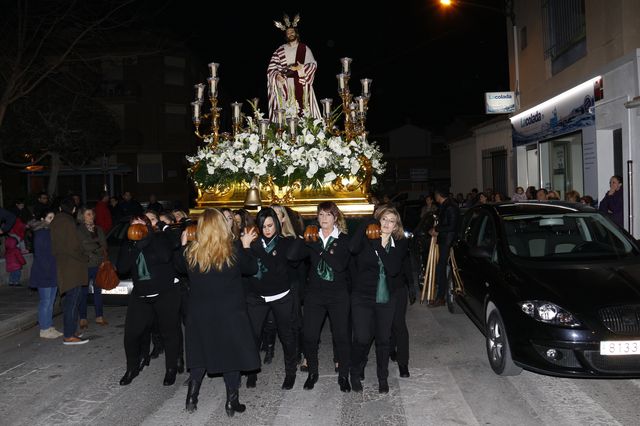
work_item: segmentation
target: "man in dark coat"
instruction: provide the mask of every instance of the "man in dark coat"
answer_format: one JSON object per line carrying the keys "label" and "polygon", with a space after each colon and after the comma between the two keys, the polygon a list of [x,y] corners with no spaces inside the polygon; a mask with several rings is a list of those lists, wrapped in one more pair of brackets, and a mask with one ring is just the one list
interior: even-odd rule
{"label": "man in dark coat", "polygon": [[88,260],[77,232],[76,222],[73,215],[75,211],[75,204],[72,196],[67,196],[62,201],[60,207],[61,212],[55,216],[50,226],[51,234],[52,253],[56,260],[58,284],[59,292],[62,298],[64,325],[64,345],[77,345],[87,343],[89,339],[84,339],[76,335],[79,317],[79,307],[81,286],[88,282]]}
{"label": "man in dark coat", "polygon": [[5,235],[9,233],[13,226],[16,220],[16,216],[10,211],[0,207],[0,235]]}
{"label": "man in dark coat", "polygon": [[449,258],[450,248],[455,241],[457,236],[460,213],[459,208],[455,202],[449,198],[449,191],[437,190],[434,192],[435,200],[439,204],[438,224],[428,232],[431,236],[437,236],[437,240],[439,253],[439,258],[436,267],[436,284],[437,288],[435,301],[430,306],[434,307],[445,305],[445,292],[447,289],[447,266]]}

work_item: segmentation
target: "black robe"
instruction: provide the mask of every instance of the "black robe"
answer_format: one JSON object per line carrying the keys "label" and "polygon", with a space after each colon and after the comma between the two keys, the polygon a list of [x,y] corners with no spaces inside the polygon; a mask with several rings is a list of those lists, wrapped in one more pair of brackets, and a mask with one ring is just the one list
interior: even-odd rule
{"label": "black robe", "polygon": [[213,374],[234,371],[252,371],[260,368],[260,360],[247,310],[246,300],[242,282],[242,275],[254,275],[257,271],[257,260],[239,245],[235,245],[234,250],[236,261],[232,268],[225,267],[220,271],[211,269],[206,273],[189,270],[182,250],[176,258],[176,268],[179,272],[188,273],[190,284],[190,293],[185,335],[186,349],[186,363],[188,368],[206,368],[208,373]]}

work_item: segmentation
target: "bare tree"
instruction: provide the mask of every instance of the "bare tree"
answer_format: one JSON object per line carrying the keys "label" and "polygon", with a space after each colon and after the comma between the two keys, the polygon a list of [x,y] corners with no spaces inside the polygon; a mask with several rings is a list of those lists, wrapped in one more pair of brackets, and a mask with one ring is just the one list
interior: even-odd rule
{"label": "bare tree", "polygon": [[[0,15],[0,81],[0,131],[4,125],[7,114],[12,106],[32,93],[45,82],[63,73],[69,77],[78,66],[113,56],[107,49],[100,51],[99,46],[110,47],[108,38],[116,30],[129,27],[143,16],[148,17],[150,11],[158,11],[162,6],[154,5],[148,0],[31,0],[15,0],[10,4],[4,3]],[[0,164],[22,167],[32,163],[6,158],[8,138],[1,138],[0,143]],[[53,150],[41,151],[39,160],[52,155]],[[0,205],[2,205],[2,185],[0,180]],[[38,119],[46,121],[46,116],[42,113]],[[26,114],[35,114],[35,109],[29,109]],[[81,99],[85,91],[81,90],[79,95]],[[138,51],[130,56],[136,56]]]}

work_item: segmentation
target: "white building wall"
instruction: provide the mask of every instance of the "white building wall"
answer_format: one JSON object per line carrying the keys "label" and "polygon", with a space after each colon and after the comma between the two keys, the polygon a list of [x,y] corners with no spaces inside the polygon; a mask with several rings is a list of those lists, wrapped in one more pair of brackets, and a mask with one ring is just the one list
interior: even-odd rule
{"label": "white building wall", "polygon": [[481,181],[478,181],[477,172],[479,161],[477,157],[475,143],[475,138],[471,137],[451,143],[449,146],[450,153],[451,187],[450,191],[455,194],[462,193],[466,195],[473,187],[479,187]]}
{"label": "white building wall", "polygon": [[[483,152],[503,149],[507,151],[507,180],[506,184],[507,190],[507,196],[511,196],[515,190],[514,167],[514,154],[512,138],[512,131],[510,121],[505,117],[504,121],[494,122],[483,127],[479,127],[475,129],[476,142],[477,170],[476,172],[478,185],[482,185],[483,176],[482,163]],[[482,191],[486,188],[477,188]]]}

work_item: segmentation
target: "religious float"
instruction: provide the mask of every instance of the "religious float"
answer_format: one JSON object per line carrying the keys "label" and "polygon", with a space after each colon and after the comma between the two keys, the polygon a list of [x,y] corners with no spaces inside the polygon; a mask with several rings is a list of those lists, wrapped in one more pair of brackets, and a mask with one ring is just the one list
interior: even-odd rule
{"label": "religious float", "polygon": [[[300,54],[301,47],[290,42],[294,50],[292,60],[285,56],[284,45],[275,52],[269,67],[269,113],[267,118],[260,109],[256,98],[248,102],[252,111],[246,115],[242,110],[242,102],[231,103],[232,127],[231,132],[221,132],[220,119],[222,110],[218,103],[219,63],[210,63],[207,84],[202,83],[194,85],[196,100],[191,103],[196,137],[204,141],[195,154],[187,157],[190,174],[198,189],[197,208],[224,207],[234,209],[245,207],[253,208],[277,204],[289,206],[305,216],[315,215],[315,208],[321,201],[335,201],[347,216],[371,214],[374,206],[370,203],[371,187],[384,171],[385,165],[377,143],[368,141],[365,125],[370,96],[371,79],[361,79],[362,94],[354,97],[349,90],[352,58],[340,58],[341,71],[337,76],[338,88],[341,104],[334,110],[332,98],[321,99],[322,110],[318,107],[311,86],[316,64]],[[296,27],[299,17],[290,20],[285,15],[284,24],[276,22],[276,26],[289,34]],[[281,78],[274,57],[284,62]],[[208,107],[205,107],[205,91],[208,96]]]}

